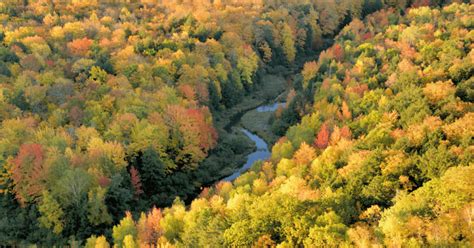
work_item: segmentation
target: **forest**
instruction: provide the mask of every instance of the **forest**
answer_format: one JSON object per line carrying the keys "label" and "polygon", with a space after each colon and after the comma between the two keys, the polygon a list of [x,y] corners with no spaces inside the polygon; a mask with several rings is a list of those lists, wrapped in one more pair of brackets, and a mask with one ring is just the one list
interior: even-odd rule
{"label": "forest", "polygon": [[[467,1],[419,0],[213,0],[2,0],[0,4],[0,246],[79,247],[427,247],[474,247],[474,62],[474,5]],[[270,144],[271,155],[232,181],[222,180],[242,166],[248,154],[256,149],[248,138],[232,128],[244,113],[283,95],[286,102],[269,117],[259,134]],[[244,122],[259,121],[245,117]]]}

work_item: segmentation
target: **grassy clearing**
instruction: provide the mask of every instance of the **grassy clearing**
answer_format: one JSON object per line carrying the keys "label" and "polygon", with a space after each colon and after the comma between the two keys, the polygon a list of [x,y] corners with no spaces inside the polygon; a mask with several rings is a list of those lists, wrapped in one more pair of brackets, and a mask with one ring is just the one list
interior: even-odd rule
{"label": "grassy clearing", "polygon": [[[271,131],[271,127],[269,124],[269,120],[273,114],[273,112],[258,112],[255,108],[246,113],[242,116],[240,124],[251,132],[255,133],[266,141],[270,146],[277,141],[278,137],[274,135]],[[264,86],[262,90],[262,94],[258,97],[262,100],[260,105],[263,103],[272,102],[276,100],[284,100],[282,99],[278,99],[285,95],[285,90],[287,87],[286,81],[283,77],[279,76],[271,75],[267,75],[263,77],[264,82]]]}
{"label": "grassy clearing", "polygon": [[256,134],[265,140],[270,146],[277,141],[278,137],[271,132],[271,127],[269,124],[269,120],[273,114],[273,112],[258,112],[255,110],[251,110],[244,115],[241,120],[241,125],[250,131]]}

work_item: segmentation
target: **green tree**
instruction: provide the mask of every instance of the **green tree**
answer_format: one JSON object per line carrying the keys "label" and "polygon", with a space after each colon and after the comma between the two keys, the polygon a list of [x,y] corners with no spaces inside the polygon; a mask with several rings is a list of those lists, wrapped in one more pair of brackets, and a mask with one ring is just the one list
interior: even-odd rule
{"label": "green tree", "polygon": [[121,220],[119,224],[113,227],[112,238],[113,236],[114,244],[116,245],[120,248],[123,248],[121,247],[127,248],[127,245],[134,245],[134,240],[137,236],[137,231],[135,223],[130,212],[127,212],[125,217]]}
{"label": "green tree", "polygon": [[41,216],[39,219],[40,224],[44,227],[52,230],[54,233],[59,234],[63,231],[64,225],[63,217],[64,213],[61,207],[54,197],[47,191],[43,191],[42,196],[41,203],[38,209],[41,214]]}
{"label": "green tree", "polygon": [[113,221],[107,210],[107,206],[105,204],[105,197],[106,189],[99,187],[89,191],[88,196],[88,219],[91,224],[96,225],[105,224],[109,224]]}
{"label": "green tree", "polygon": [[296,52],[295,43],[292,30],[291,29],[288,25],[289,24],[284,23],[281,27],[281,28],[282,44],[283,50],[287,60],[290,65],[294,61],[296,56]]}
{"label": "green tree", "polygon": [[339,247],[346,242],[347,236],[346,232],[348,228],[343,224],[341,219],[334,211],[330,211],[318,217],[316,221],[316,225],[310,229],[309,237],[304,240],[305,246],[312,247]]}
{"label": "green tree", "polygon": [[244,48],[244,53],[238,59],[237,65],[237,69],[239,70],[242,80],[242,81],[246,87],[249,87],[253,85],[253,77],[258,67],[258,58],[254,51],[249,48]]}
{"label": "green tree", "polygon": [[97,236],[92,236],[86,240],[85,248],[110,248],[110,246],[105,237],[103,236],[95,237]]}

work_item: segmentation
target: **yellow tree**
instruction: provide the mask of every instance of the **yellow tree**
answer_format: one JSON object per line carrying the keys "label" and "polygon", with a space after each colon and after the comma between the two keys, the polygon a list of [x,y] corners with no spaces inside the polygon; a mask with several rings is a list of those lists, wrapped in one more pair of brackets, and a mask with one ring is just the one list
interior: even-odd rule
{"label": "yellow tree", "polygon": [[293,158],[297,165],[306,165],[310,163],[316,156],[316,152],[315,149],[304,142],[303,142],[300,147],[295,153]]}

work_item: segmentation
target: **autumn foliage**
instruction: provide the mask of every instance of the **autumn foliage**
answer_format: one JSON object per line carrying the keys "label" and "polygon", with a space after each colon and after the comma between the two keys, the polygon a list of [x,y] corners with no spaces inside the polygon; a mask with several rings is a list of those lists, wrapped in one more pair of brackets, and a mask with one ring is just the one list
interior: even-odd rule
{"label": "autumn foliage", "polygon": [[79,56],[86,56],[90,49],[93,43],[93,40],[86,38],[81,38],[83,39],[78,39],[74,40],[67,44],[67,46],[72,55]]}
{"label": "autumn foliage", "polygon": [[211,148],[215,146],[217,138],[217,133],[209,121],[209,111],[207,108],[195,109],[186,109],[180,106],[168,106],[167,112],[169,117],[170,125],[176,128],[183,138],[183,145],[179,155],[178,154],[178,159],[186,159],[186,155],[191,155],[191,162],[196,162],[203,159],[207,155],[207,151]]}
{"label": "autumn foliage", "polygon": [[314,144],[317,148],[322,149],[326,148],[328,146],[330,134],[330,131],[327,123],[324,123],[320,128],[319,132],[317,134]]}
{"label": "autumn foliage", "polygon": [[[261,0],[155,0],[125,1],[74,0],[68,1],[36,0],[0,0],[0,246],[17,247],[225,247],[471,247],[474,239],[472,230],[473,188],[473,101],[473,4],[462,1]],[[240,113],[278,95],[278,99],[286,104],[273,113],[253,113],[269,120],[253,123],[270,145],[274,141],[271,154],[259,150],[257,154],[270,158],[255,163],[232,182],[221,180],[241,167],[253,146],[243,135],[228,128]]]}
{"label": "autumn foliage", "polygon": [[162,221],[162,213],[160,209],[154,207],[146,214],[142,214],[139,219],[137,225],[137,229],[138,233],[137,237],[140,243],[140,246],[145,247],[155,247],[158,242],[159,237],[162,235],[163,231],[160,225],[160,221]]}
{"label": "autumn foliage", "polygon": [[132,185],[134,189],[134,191],[135,197],[139,197],[142,193],[143,195],[142,185],[138,171],[133,165],[130,170],[130,176]]}
{"label": "autumn foliage", "polygon": [[15,159],[12,160],[11,177],[14,184],[14,191],[17,199],[23,204],[25,204],[33,200],[40,195],[45,186],[46,174],[47,173],[44,167],[44,161],[45,157],[43,149],[40,144],[23,144],[20,148],[18,154]]}

